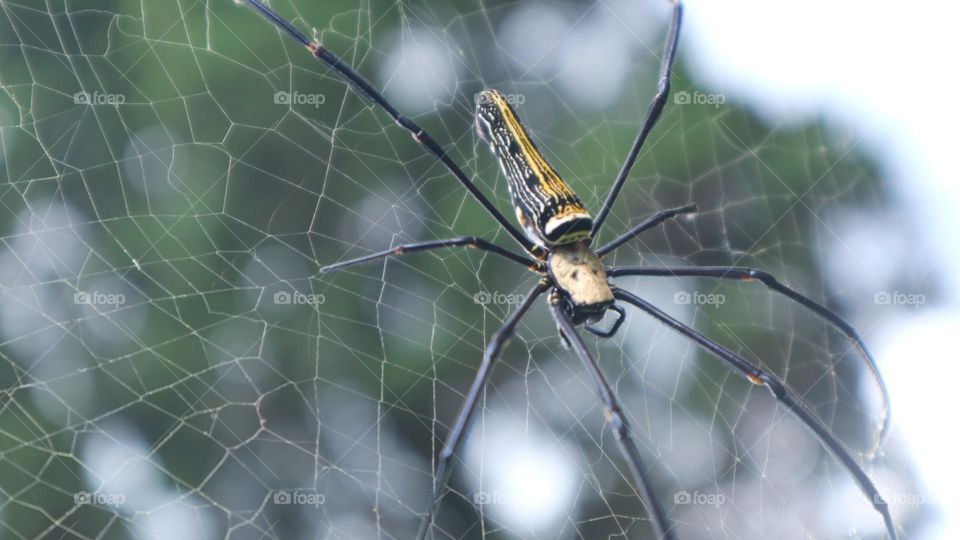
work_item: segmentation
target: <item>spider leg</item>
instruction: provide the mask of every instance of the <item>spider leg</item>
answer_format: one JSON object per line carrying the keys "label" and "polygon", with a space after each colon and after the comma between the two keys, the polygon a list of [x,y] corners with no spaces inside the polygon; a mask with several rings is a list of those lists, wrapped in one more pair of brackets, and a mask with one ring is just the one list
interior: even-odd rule
{"label": "spider leg", "polygon": [[595,384],[596,388],[605,407],[605,417],[611,425],[623,453],[629,465],[635,485],[639,490],[649,510],[655,532],[655,538],[673,540],[675,537],[663,507],[657,498],[651,482],[647,475],[639,452],[633,440],[630,427],[616,396],[612,388],[606,380],[602,372],[568,317],[564,312],[557,298],[551,298],[550,306],[551,312],[562,333],[585,366]]}
{"label": "spider leg", "polygon": [[538,270],[538,263],[528,258],[498,246],[484,239],[475,237],[460,237],[450,239],[403,244],[390,249],[353,259],[325,266],[319,269],[320,273],[324,273],[388,257],[442,248],[467,246],[496,254],[525,266],[532,270]]}
{"label": "spider leg", "polygon": [[648,217],[641,222],[613,240],[596,250],[596,254],[601,257],[616,249],[630,240],[648,230],[660,225],[669,219],[681,214],[688,214],[696,212],[699,207],[695,204],[690,204],[685,206],[661,211]]}
{"label": "spider leg", "polygon": [[709,277],[747,281],[757,280],[770,289],[789,298],[822,317],[847,336],[857,347],[881,392],[883,417],[880,431],[874,445],[874,450],[884,441],[889,431],[890,421],[888,391],[873,357],[856,329],[836,313],[819,303],[781,283],[773,276],[767,272],[745,267],[725,267],[705,266],[703,267],[633,267],[613,268],[608,270],[608,276],[655,276],[678,277]]}
{"label": "spider leg", "polygon": [[408,118],[399,113],[393,105],[361,75],[351,68],[337,56],[310,38],[260,0],[244,0],[246,4],[284,31],[291,37],[306,47],[314,56],[337,72],[350,86],[382,109],[394,120],[396,124],[409,132],[415,140],[447,168],[486,210],[525,250],[530,251],[534,246],[530,240],[520,233],[466,175],[458,165],[450,158],[439,144],[425,130]]}
{"label": "spider leg", "polygon": [[438,456],[434,474],[434,484],[428,510],[417,536],[419,540],[425,539],[433,520],[433,516],[441,491],[446,485],[450,475],[453,456],[464,439],[479,397],[503,348],[523,316],[527,313],[537,298],[551,286],[548,281],[540,281],[528,294],[524,301],[508,318],[488,342],[483,359],[471,386],[460,408],[455,421],[445,440],[443,447]]}
{"label": "spider leg", "polygon": [[603,330],[591,325],[592,326],[585,326],[585,329],[592,334],[598,337],[605,338],[610,338],[614,336],[625,320],[626,313],[622,306],[614,305],[609,308],[609,310],[614,311],[618,314],[618,318],[608,330]]}
{"label": "spider leg", "polygon": [[677,49],[682,16],[682,5],[680,0],[672,0],[674,4],[670,27],[666,37],[659,75],[658,90],[648,108],[641,128],[603,204],[594,221],[592,236],[596,237],[614,203],[618,197],[625,181],[635,162],[650,132],[658,121],[669,96],[671,71]]}
{"label": "spider leg", "polygon": [[891,540],[897,540],[898,536],[888,505],[870,478],[845,447],[802,403],[776,376],[756,366],[740,355],[721,345],[669,315],[642,299],[622,289],[614,289],[615,297],[644,311],[665,325],[696,343],[724,362],[729,367],[741,373],[752,383],[766,386],[774,397],[785,406],[812,431],[822,445],[828,449],[841,463],[856,482],[873,507],[882,517]]}

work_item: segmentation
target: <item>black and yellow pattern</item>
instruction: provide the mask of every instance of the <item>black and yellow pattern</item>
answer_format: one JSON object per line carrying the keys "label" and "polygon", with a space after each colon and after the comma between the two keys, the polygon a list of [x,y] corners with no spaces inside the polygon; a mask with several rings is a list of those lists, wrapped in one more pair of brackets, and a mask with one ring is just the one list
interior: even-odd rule
{"label": "black and yellow pattern", "polygon": [[544,247],[566,244],[589,238],[593,227],[592,218],[572,189],[565,183],[547,162],[527,133],[505,96],[495,90],[487,89],[477,95],[476,116],[476,126],[479,136],[489,144],[508,180],[508,184],[517,218],[530,240]]}

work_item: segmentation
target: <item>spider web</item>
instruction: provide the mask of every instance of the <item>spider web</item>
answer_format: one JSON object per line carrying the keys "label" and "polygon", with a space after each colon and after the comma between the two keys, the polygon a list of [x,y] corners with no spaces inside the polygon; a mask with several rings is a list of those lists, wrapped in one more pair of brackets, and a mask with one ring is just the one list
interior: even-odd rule
{"label": "spider web", "polygon": [[[50,2],[0,1],[0,161],[4,176],[0,262],[0,530],[5,537],[158,538],[411,538],[430,495],[432,466],[489,339],[537,278],[490,255],[467,249],[439,250],[321,275],[318,267],[412,241],[474,235],[517,248],[454,179],[387,118],[265,21],[230,1]],[[509,94],[545,154],[593,210],[599,208],[653,94],[667,17],[666,6],[609,1],[594,4],[273,1],[273,7],[354,66],[435,136],[509,217],[505,180],[472,129],[473,95],[487,85]],[[871,343],[874,299],[854,282],[829,281],[831,253],[845,248],[836,230],[847,216],[886,211],[890,204],[874,164],[857,148],[858,136],[825,124],[772,124],[693,85],[683,68],[682,48],[674,88],[692,101],[671,101],[600,236],[603,242],[656,210],[696,202],[700,213],[668,224],[621,248],[607,260],[618,265],[736,265],[762,268],[848,317]],[[882,522],[838,464],[770,395],[639,312],[632,311],[615,339],[587,341],[626,408],[647,465],[681,538],[880,537]],[[437,538],[648,538],[651,525],[584,369],[561,345],[542,301],[520,325],[487,389],[440,505],[433,533]],[[881,415],[873,385],[850,343],[823,321],[756,283],[645,277],[616,282],[782,377],[854,452],[870,452]],[[863,463],[882,488],[910,492],[910,478],[890,455]],[[893,506],[900,524],[918,512],[908,501]]]}

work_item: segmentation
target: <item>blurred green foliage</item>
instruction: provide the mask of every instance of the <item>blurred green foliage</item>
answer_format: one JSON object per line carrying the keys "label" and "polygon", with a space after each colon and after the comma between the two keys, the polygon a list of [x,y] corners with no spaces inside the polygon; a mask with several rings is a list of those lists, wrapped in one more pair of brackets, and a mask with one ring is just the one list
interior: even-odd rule
{"label": "blurred green foliage", "polygon": [[[322,395],[357,395],[378,409],[367,430],[387,421],[408,450],[426,459],[445,432],[479,361],[480,350],[512,306],[479,306],[471,300],[478,291],[525,292],[536,278],[474,251],[427,255],[320,276],[318,266],[399,242],[471,234],[511,244],[476,203],[400,129],[268,24],[232,1],[50,1],[40,5],[25,1],[4,1],[0,10],[0,109],[3,182],[0,230],[6,249],[43,225],[48,211],[69,206],[68,222],[51,228],[83,246],[83,261],[39,275],[5,273],[3,289],[9,303],[55,286],[62,302],[105,277],[122,283],[130,302],[107,316],[69,306],[38,317],[36,332],[7,327],[0,348],[0,521],[10,537],[137,537],[121,523],[134,517],[120,511],[74,504],[73,493],[89,488],[79,446],[87,435],[118,419],[137,427],[170,489],[199,496],[216,520],[208,536],[221,536],[243,516],[265,531],[257,501],[222,507],[224,457],[259,471],[258,461],[309,467],[288,479],[253,474],[262,487],[277,488],[337,466],[334,446],[321,440],[339,414]],[[667,254],[688,264],[757,265],[788,276],[818,299],[830,296],[819,279],[819,247],[808,238],[818,216],[848,206],[881,206],[885,200],[870,162],[821,125],[768,126],[735,103],[718,106],[670,106],[601,237],[602,241],[657,209],[696,201],[702,210],[695,221],[669,224],[613,257],[616,263],[658,262],[650,254]],[[579,108],[545,82],[526,79],[490,54],[495,24],[515,3],[343,2],[272,2],[376,83],[392,32],[413,25],[435,24],[465,69],[452,102],[418,118],[510,216],[504,183],[493,160],[471,133],[472,95],[485,86],[501,87],[555,106],[528,126],[591,208],[598,207],[633,138],[645,104],[653,93],[658,57],[637,53],[622,97],[605,109]],[[715,317],[697,318],[698,328],[717,339],[765,358],[774,369],[803,387],[819,375],[789,372],[790,359],[834,348],[822,325],[758,296],[736,296],[743,288],[723,286],[731,302]],[[523,373],[527,361],[551,363],[550,351],[537,342],[554,334],[545,312],[538,307],[494,385]],[[702,384],[683,399],[684,407],[711,415],[725,399],[741,395],[724,384]],[[279,537],[322,536],[283,507],[264,512]],[[266,307],[280,289],[324,296],[321,306]],[[273,99],[278,91],[324,94],[323,106],[278,106]],[[104,343],[83,321],[100,316],[126,331],[120,339]],[[387,207],[402,217],[392,237],[363,212]],[[77,104],[81,92],[125,96],[120,106]],[[36,338],[49,341],[43,358],[31,358],[19,344]],[[449,502],[466,528],[476,519],[466,500]],[[674,91],[695,91],[680,60]],[[729,377],[722,367],[704,361],[703,380]],[[737,344],[719,321],[741,321]],[[354,471],[369,486],[378,486],[377,471]],[[60,362],[66,371],[52,376],[36,364]],[[822,396],[815,401],[834,413],[838,404]],[[69,386],[93,389],[74,400]],[[586,538],[602,534],[585,524]],[[254,438],[262,422],[272,430]],[[350,500],[367,511],[373,503]],[[616,356],[617,344],[600,350]]]}

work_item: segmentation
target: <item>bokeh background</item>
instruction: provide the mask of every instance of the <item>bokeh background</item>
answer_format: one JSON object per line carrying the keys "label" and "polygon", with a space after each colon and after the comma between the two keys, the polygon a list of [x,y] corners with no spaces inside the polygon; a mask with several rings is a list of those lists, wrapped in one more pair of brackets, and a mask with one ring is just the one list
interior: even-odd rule
{"label": "bokeh background", "polygon": [[[513,242],[413,140],[265,20],[230,0],[0,1],[0,538],[411,538],[430,494],[432,461],[480,361],[485,342],[537,279],[529,272],[472,250],[436,251],[320,275],[320,266],[416,240],[477,234],[510,248]],[[748,265],[765,269],[851,320],[876,355],[892,396],[893,433],[875,452],[872,446],[882,414],[876,386],[848,341],[820,319],[756,284],[665,278],[625,279],[616,282],[782,377],[859,458],[890,503],[903,538],[955,538],[960,528],[952,405],[960,315],[958,192],[952,130],[960,121],[952,85],[958,7],[940,3],[697,1],[688,1],[672,98],[601,235],[603,242],[658,209],[696,201],[701,212],[651,232],[607,258],[612,265]],[[475,93],[487,86],[509,94],[542,150],[591,208],[598,209],[653,95],[670,5],[663,1],[531,2],[328,1],[272,0],[271,6],[359,70],[436,137],[506,214],[512,214],[499,168],[471,127]],[[657,490],[682,538],[884,538],[881,520],[839,465],[767,392],[738,378],[709,356],[637,312],[614,339],[587,341],[625,404]],[[434,538],[651,538],[650,525],[582,365],[561,347],[542,303],[521,324],[490,384],[439,508]]]}

